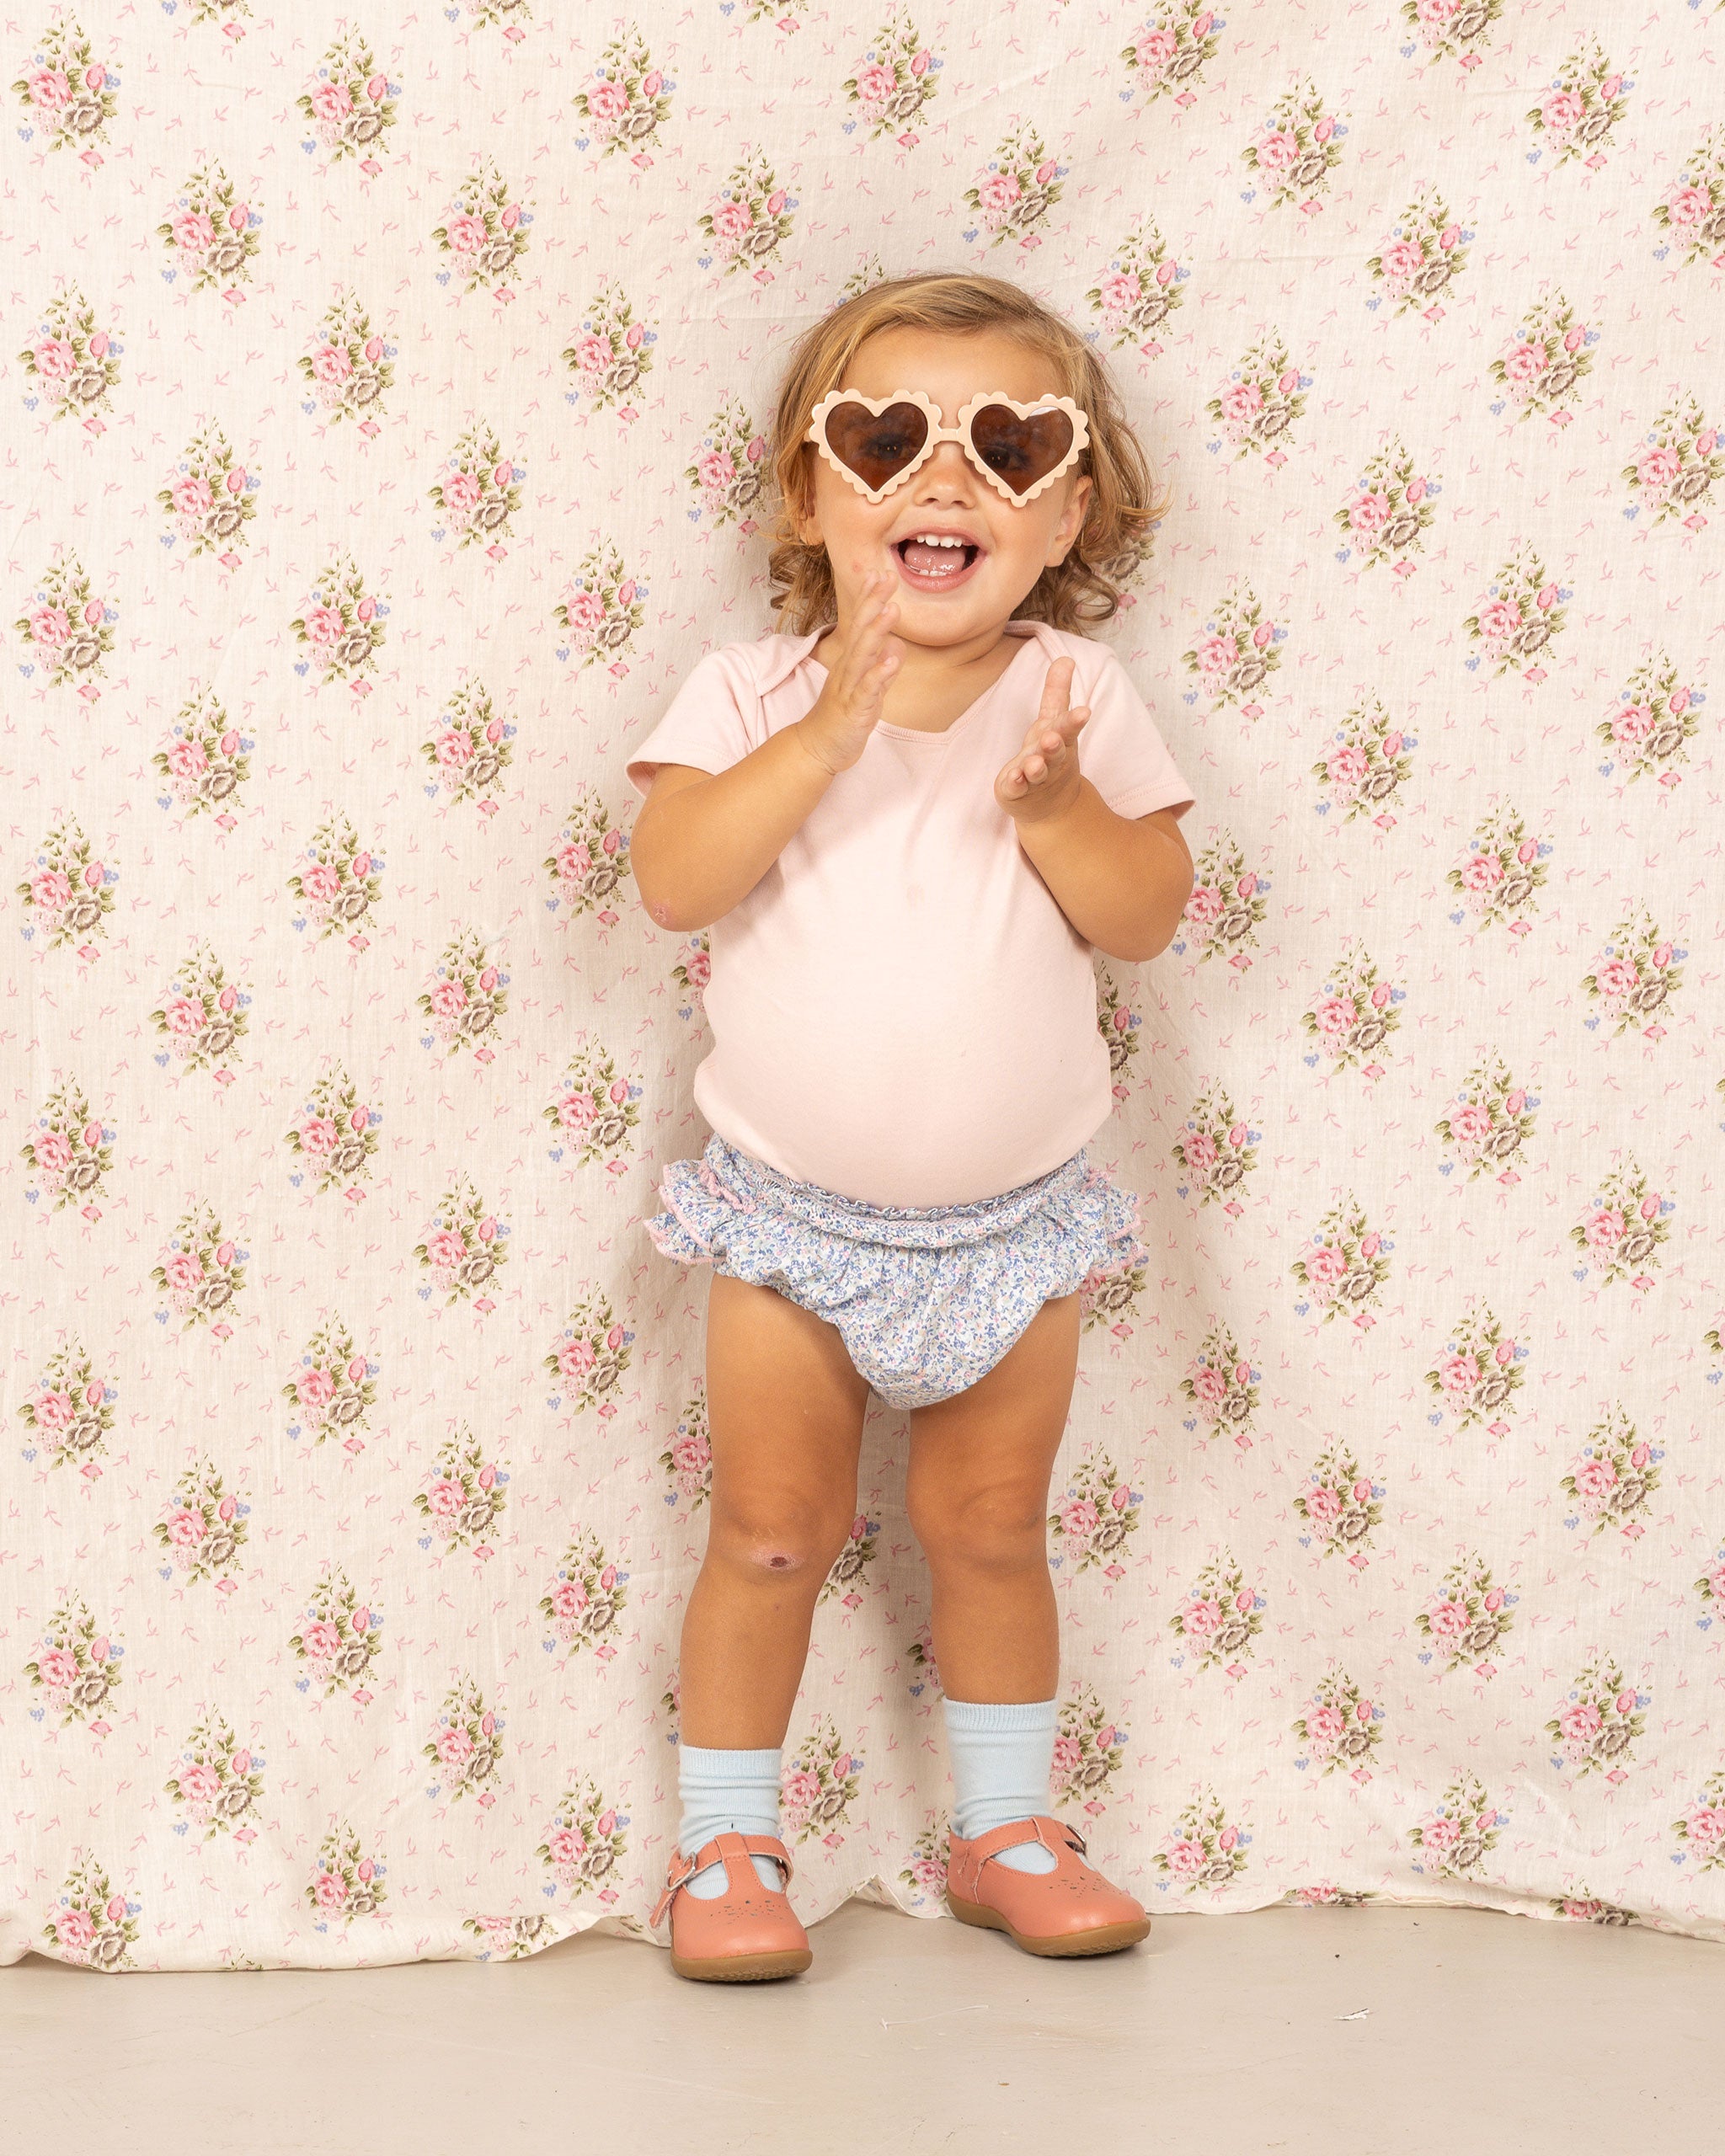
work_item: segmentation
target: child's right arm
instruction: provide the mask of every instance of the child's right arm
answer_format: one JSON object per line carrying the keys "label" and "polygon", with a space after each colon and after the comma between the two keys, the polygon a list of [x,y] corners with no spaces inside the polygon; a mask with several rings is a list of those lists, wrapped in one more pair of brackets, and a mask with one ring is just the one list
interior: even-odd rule
{"label": "child's right arm", "polygon": [[779,731],[729,769],[714,775],[686,765],[665,764],[657,770],[631,835],[630,860],[643,902],[657,924],[683,934],[707,926],[739,904],[760,881],[838,774],[856,762],[880,716],[881,699],[900,659],[886,649],[896,601],[876,592],[884,577],[869,579],[847,641],[842,641],[817,702],[804,718]]}

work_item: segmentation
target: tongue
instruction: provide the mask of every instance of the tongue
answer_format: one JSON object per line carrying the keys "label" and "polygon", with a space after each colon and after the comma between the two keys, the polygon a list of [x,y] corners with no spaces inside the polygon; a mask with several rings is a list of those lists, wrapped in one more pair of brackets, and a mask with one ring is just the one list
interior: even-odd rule
{"label": "tongue", "polygon": [[906,542],[902,550],[902,557],[907,567],[914,572],[932,573],[953,572],[963,568],[965,558],[964,550],[959,547],[935,546],[913,540]]}

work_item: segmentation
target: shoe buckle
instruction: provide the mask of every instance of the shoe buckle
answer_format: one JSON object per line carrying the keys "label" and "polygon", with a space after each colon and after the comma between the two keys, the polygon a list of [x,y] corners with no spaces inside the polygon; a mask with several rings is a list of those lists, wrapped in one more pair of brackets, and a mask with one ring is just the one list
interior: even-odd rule
{"label": "shoe buckle", "polygon": [[[677,1849],[667,1876],[666,1885],[649,1920],[649,1929],[656,1928],[681,1887],[699,1870],[707,1868],[702,1860],[708,1844],[692,1858]],[[793,1868],[781,1839],[752,1833],[740,1835],[748,1855],[764,1854],[776,1862],[782,1874],[780,1892],[787,1891]],[[719,1860],[730,1861],[723,1855]]]}
{"label": "shoe buckle", "polygon": [[678,1891],[698,1868],[695,1860],[686,1856],[679,1849],[676,1854],[667,1877],[665,1886],[649,1920],[649,1929],[657,1927]]}

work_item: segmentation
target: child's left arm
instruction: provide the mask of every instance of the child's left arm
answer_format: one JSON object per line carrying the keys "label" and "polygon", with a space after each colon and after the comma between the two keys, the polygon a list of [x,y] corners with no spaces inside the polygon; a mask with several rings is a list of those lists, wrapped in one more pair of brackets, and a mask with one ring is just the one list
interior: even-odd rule
{"label": "child's left arm", "polygon": [[1049,669],[1039,712],[1019,750],[996,776],[995,798],[1016,825],[1019,843],[1075,930],[1098,949],[1124,962],[1139,963],[1159,953],[1171,942],[1194,883],[1193,861],[1172,807],[1132,819],[1115,814],[1079,768],[1077,738],[1090,714],[1087,707],[1068,707],[1076,663],[1065,657]]}

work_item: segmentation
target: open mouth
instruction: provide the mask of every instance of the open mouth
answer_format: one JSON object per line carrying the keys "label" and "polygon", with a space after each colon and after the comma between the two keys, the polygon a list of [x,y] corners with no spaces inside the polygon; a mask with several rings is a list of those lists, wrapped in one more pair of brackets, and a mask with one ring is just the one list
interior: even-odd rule
{"label": "open mouth", "polygon": [[960,546],[933,546],[909,538],[897,543],[891,550],[899,562],[901,578],[915,590],[933,592],[951,590],[968,580],[983,552],[978,546],[967,542]]}

